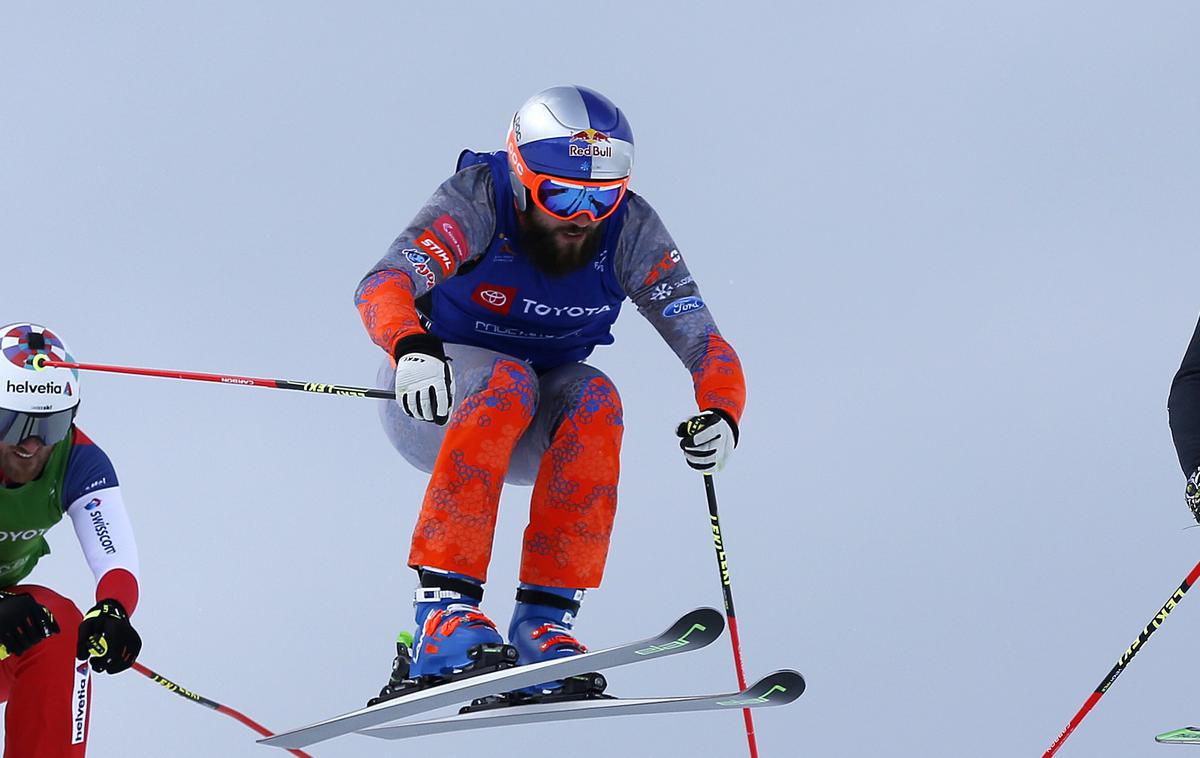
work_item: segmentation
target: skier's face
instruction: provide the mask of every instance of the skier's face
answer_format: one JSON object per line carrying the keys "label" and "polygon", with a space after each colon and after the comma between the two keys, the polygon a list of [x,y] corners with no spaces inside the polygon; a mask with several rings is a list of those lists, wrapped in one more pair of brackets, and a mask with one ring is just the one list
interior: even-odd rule
{"label": "skier's face", "polygon": [[18,484],[24,484],[37,478],[42,472],[53,450],[53,446],[44,444],[40,437],[30,437],[15,445],[0,443],[0,471],[8,481]]}
{"label": "skier's face", "polygon": [[592,259],[598,247],[603,222],[595,222],[585,216],[580,216],[568,221],[556,218],[531,205],[526,211],[519,214],[519,222],[522,234],[521,247],[530,256],[537,267],[545,273],[554,276],[562,275],[578,269]]}

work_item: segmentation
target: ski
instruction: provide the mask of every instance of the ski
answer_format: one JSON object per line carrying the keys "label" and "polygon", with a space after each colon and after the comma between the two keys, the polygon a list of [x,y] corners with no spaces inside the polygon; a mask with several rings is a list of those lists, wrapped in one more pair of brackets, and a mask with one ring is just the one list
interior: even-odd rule
{"label": "ski", "polygon": [[1200,744],[1200,728],[1189,726],[1163,733],[1156,736],[1155,741],[1166,744]]}
{"label": "ski", "polygon": [[721,613],[711,608],[700,608],[687,613],[662,634],[643,640],[585,654],[501,670],[453,681],[392,699],[339,716],[259,740],[261,744],[285,748],[301,748],[339,736],[445,706],[559,679],[699,649],[716,640],[724,629],[724,619]]}
{"label": "ski", "polygon": [[368,728],[358,733],[382,739],[394,740],[482,728],[578,719],[647,714],[659,714],[717,710],[728,710],[785,705],[795,701],[805,690],[805,681],[799,673],[791,670],[780,670],[770,674],[741,692],[721,694],[641,699],[597,699],[514,706],[473,712],[440,719]]}

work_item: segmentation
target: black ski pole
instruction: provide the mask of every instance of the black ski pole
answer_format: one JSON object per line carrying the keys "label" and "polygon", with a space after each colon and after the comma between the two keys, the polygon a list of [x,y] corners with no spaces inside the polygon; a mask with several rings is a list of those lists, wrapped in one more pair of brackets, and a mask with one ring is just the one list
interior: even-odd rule
{"label": "black ski pole", "polygon": [[1154,617],[1140,633],[1131,645],[1122,655],[1098,687],[1093,691],[1056,740],[1044,754],[1042,758],[1051,758],[1057,751],[1087,714],[1115,681],[1135,655],[1144,645],[1152,634],[1163,624],[1170,613],[1183,598],[1188,589],[1200,578],[1200,563],[1198,563]]}
{"label": "black ski pole", "polygon": [[[172,692],[190,701],[214,710],[238,721],[264,737],[271,737],[275,734],[252,719],[233,708],[216,702],[184,688],[139,663],[135,662],[132,666],[134,670]],[[290,749],[286,751],[300,758],[313,758],[309,754],[297,749]]]}
{"label": "black ski pole", "polygon": [[[715,488],[712,474],[705,474],[704,478],[714,544],[723,592],[726,616],[728,621],[739,688],[745,691],[746,683],[742,660],[739,634],[736,620],[727,554],[721,532]],[[758,753],[752,716],[749,708],[744,708],[743,712],[749,751],[751,758],[758,758]]]}

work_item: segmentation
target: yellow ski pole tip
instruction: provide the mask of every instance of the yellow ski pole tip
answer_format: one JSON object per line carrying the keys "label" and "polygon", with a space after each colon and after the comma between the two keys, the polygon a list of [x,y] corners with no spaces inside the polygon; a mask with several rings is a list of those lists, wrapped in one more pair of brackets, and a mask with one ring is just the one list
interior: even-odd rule
{"label": "yellow ski pole tip", "polygon": [[44,365],[48,358],[45,354],[39,354],[33,357],[32,362],[33,368],[38,371],[44,370],[45,365]]}

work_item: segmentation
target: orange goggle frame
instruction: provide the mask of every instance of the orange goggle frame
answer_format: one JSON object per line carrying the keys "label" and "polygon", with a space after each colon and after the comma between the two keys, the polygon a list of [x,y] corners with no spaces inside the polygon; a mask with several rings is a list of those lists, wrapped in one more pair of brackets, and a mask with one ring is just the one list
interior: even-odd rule
{"label": "orange goggle frame", "polygon": [[507,151],[511,168],[523,186],[528,189],[535,204],[540,210],[557,219],[568,220],[584,215],[596,222],[603,220],[613,214],[620,205],[628,186],[629,178],[596,181],[592,180],[568,179],[534,172],[525,162],[516,143],[515,136],[510,130],[507,142]]}

